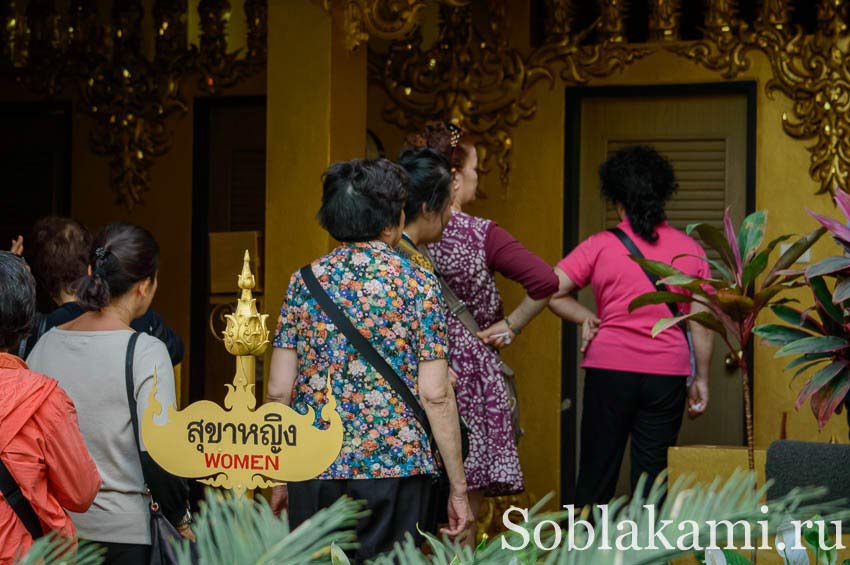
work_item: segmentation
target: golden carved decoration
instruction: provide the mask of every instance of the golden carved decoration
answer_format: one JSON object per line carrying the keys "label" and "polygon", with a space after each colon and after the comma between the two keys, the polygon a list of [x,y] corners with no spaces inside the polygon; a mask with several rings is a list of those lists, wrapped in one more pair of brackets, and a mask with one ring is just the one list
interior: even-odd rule
{"label": "golden carved decoration", "polygon": [[410,40],[392,42],[386,54],[370,53],[369,64],[370,82],[381,86],[390,98],[382,111],[383,119],[408,131],[416,130],[429,120],[440,118],[461,124],[477,138],[482,170],[486,172],[497,166],[503,183],[508,184],[512,146],[511,130],[535,115],[537,106],[532,94],[533,87],[541,81],[553,86],[556,75],[569,84],[581,84],[592,78],[607,76],[650,52],[646,49],[627,46],[614,39],[595,45],[582,45],[591,28],[577,34],[571,34],[569,3],[563,0],[550,1],[546,42],[526,57],[508,44],[505,28],[506,17],[504,1],[489,0],[487,28],[482,31],[473,21],[471,6],[440,6],[439,36],[430,47],[423,48],[421,32],[417,31]]}
{"label": "golden carved decoration", "polygon": [[603,38],[613,43],[618,43],[625,42],[624,5],[624,0],[602,0],[601,7],[602,13],[600,31]]}
{"label": "golden carved decoration", "polygon": [[836,186],[847,191],[850,168],[850,56],[846,42],[848,8],[842,0],[821,0],[818,5],[818,28],[814,34],[806,35],[803,30],[791,25],[788,3],[782,0],[765,0],[757,20],[751,28],[736,17],[734,3],[728,0],[712,0],[709,4],[705,38],[701,41],[669,47],[673,52],[691,59],[708,68],[722,73],[725,78],[732,79],[750,68],[750,55],[757,51],[763,53],[769,61],[773,76],[765,85],[769,97],[779,92],[793,102],[791,114],[782,114],[783,130],[793,138],[815,143],[807,148],[811,154],[809,174],[819,185],[818,194],[831,193]]}
{"label": "golden carved decoration", "polygon": [[151,58],[144,52],[142,35],[144,10],[142,0],[114,0],[108,20],[101,20],[98,0],[72,0],[63,13],[52,0],[29,0],[24,14],[14,2],[5,3],[2,25],[4,50],[1,54],[16,70],[20,79],[37,93],[55,96],[67,91],[73,92],[80,110],[94,119],[90,142],[92,151],[109,159],[111,185],[118,201],[131,209],[142,202],[142,194],[149,189],[151,169],[156,158],[169,150],[171,137],[169,118],[184,115],[187,109],[183,87],[189,80],[199,79],[200,90],[213,95],[264,67],[266,55],[266,0],[245,0],[248,35],[245,53],[227,52],[227,37],[231,4],[226,0],[201,0],[197,8],[201,23],[200,48],[187,46],[187,0],[156,0],[153,5],[154,54]]}
{"label": "golden carved decoration", "polygon": [[679,39],[680,13],[679,0],[650,0],[650,10],[648,27],[649,29],[649,37],[651,41],[675,41]]}
{"label": "golden carved decoration", "polygon": [[[344,15],[345,43],[347,49],[353,51],[368,41],[370,37],[387,40],[399,40],[411,37],[421,24],[423,12],[427,4],[427,0],[342,0],[341,2],[332,0],[319,0],[326,11],[330,11],[335,4],[339,4]],[[472,0],[437,0],[446,5],[458,7],[469,4]]]}
{"label": "golden carved decoration", "polygon": [[272,486],[282,481],[301,481],[314,478],[326,470],[338,456],[343,440],[342,420],[336,410],[337,403],[327,375],[327,400],[320,413],[321,419],[329,424],[324,431],[314,426],[316,415],[311,408],[303,415],[283,404],[272,402],[257,407],[254,390],[255,356],[262,355],[268,346],[267,315],[258,312],[252,293],[255,283],[246,250],[242,272],[237,280],[241,293],[234,313],[227,315],[227,327],[223,333],[226,348],[236,359],[236,373],[232,384],[228,385],[223,407],[209,401],[199,401],[178,412],[173,404],[167,407],[167,423],[159,423],[164,408],[156,397],[157,378],[154,374],[154,385],[141,423],[142,437],[148,452],[165,469],[175,475],[196,479],[208,485],[233,489],[240,493],[252,489]]}

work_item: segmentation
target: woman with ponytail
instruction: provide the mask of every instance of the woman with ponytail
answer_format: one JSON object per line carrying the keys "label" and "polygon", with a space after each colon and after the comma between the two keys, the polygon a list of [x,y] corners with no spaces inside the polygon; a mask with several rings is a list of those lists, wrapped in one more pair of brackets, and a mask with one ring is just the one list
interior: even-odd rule
{"label": "woman with ponytail", "polygon": [[133,392],[137,407],[138,421],[142,420],[156,372],[157,399],[163,407],[175,403],[174,375],[168,352],[163,342],[145,333],[138,333],[132,355],[127,354],[135,333],[130,323],[148,310],[157,289],[159,248],[152,235],[145,229],[134,225],[119,223],[107,226],[95,238],[89,260],[89,274],[77,285],[77,299],[85,313],[73,320],[50,330],[39,340],[27,361],[33,370],[53,376],[75,403],[84,440],[95,461],[104,483],[89,511],[71,515],[80,537],[107,547],[106,563],[148,564],[151,542],[148,488],[166,516],[185,537],[192,538],[186,503],[189,491],[186,482],[165,472],[149,457],[140,437],[134,437],[126,380],[126,360],[132,359]]}
{"label": "woman with ponytail", "polygon": [[[631,484],[634,489],[641,474],[648,474],[647,489],[667,464],[667,450],[676,443],[686,404],[691,419],[700,416],[708,406],[708,374],[713,342],[711,331],[689,321],[688,326],[693,341],[693,358],[685,332],[669,331],[652,338],[651,329],[659,319],[671,317],[671,308],[664,304],[645,307],[630,313],[627,308],[633,299],[657,288],[631,256],[635,249],[645,258],[674,265],[684,273],[704,279],[710,276],[702,247],[695,240],[666,223],[665,205],[677,187],[672,165],[651,147],[637,146],[617,150],[600,168],[601,193],[616,208],[620,221],[616,229],[592,235],[562,260],[555,269],[560,280],[559,291],[548,307],[564,319],[583,325],[583,365],[586,371],[584,390],[579,472],[575,504],[608,503],[614,495],[626,443],[631,438]],[[592,287],[601,323],[592,318],[569,294],[588,285]],[[678,304],[679,312],[687,313],[686,305]],[[691,311],[703,307],[695,303]]]}

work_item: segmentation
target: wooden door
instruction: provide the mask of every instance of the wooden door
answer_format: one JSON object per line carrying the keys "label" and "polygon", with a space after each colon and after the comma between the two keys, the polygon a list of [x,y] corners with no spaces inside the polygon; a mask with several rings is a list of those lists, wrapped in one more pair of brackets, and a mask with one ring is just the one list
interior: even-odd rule
{"label": "wooden door", "polygon": [[[667,207],[668,219],[673,226],[683,230],[691,223],[707,222],[721,227],[724,209],[729,206],[736,224],[744,218],[747,202],[747,98],[744,94],[671,97],[601,97],[584,99],[581,108],[581,143],[579,163],[579,241],[598,231],[615,226],[618,221],[615,211],[600,197],[598,167],[613,152],[625,146],[641,144],[653,146],[671,161],[680,186]],[[679,437],[679,445],[741,445],[744,440],[742,386],[736,370],[728,371],[725,365],[725,349],[718,341],[711,365],[709,410],[700,418],[692,422],[686,418]],[[618,494],[626,494],[629,490],[627,449],[618,487]],[[580,425],[583,372],[577,372],[582,376],[577,382],[576,422]],[[579,294],[582,303],[593,307],[594,298],[589,288]]]}

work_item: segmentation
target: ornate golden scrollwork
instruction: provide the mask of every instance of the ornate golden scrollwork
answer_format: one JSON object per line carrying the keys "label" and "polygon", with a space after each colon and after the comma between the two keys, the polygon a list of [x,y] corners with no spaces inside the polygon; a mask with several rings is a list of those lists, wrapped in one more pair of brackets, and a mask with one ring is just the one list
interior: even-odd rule
{"label": "ornate golden scrollwork", "polygon": [[[354,50],[371,37],[390,40],[407,38],[421,25],[422,12],[426,6],[426,0],[343,0],[342,7],[345,17],[345,41],[347,49]],[[330,0],[325,0],[325,8],[329,10],[334,2]]]}
{"label": "ornate golden scrollwork", "polygon": [[417,129],[430,119],[443,119],[459,122],[478,138],[482,167],[485,172],[498,165],[502,182],[508,183],[512,145],[511,131],[523,121],[533,118],[537,107],[532,94],[533,87],[542,81],[553,85],[556,75],[571,84],[582,83],[594,77],[607,76],[650,51],[625,45],[613,38],[596,45],[581,45],[590,29],[576,35],[571,34],[569,3],[563,0],[549,2],[548,34],[545,43],[526,57],[507,43],[505,28],[505,2],[491,0],[488,4],[488,24],[483,31],[474,24],[471,6],[440,6],[439,37],[430,47],[424,48],[419,30],[409,40],[392,42],[386,54],[369,53],[370,82],[382,86],[389,99],[382,112],[383,119],[408,131]]}
{"label": "ornate golden scrollwork", "polygon": [[188,79],[201,75],[201,90],[214,94],[263,67],[265,59],[266,0],[245,0],[245,13],[249,24],[246,53],[227,52],[227,26],[230,16],[230,3],[226,0],[201,0],[198,8],[202,28],[200,49],[187,46],[187,0],[157,0],[153,7],[155,53],[151,59],[143,52],[141,32],[144,10],[141,0],[114,0],[109,21],[100,21],[97,0],[71,0],[67,13],[60,12],[52,0],[30,0],[24,15],[13,3],[7,3],[3,19],[4,55],[19,72],[21,78],[37,93],[56,95],[67,89],[75,91],[79,108],[95,120],[89,142],[93,151],[109,160],[111,182],[117,201],[131,209],[142,201],[142,195],[150,187],[150,174],[154,159],[169,150],[171,135],[168,118],[185,114],[187,108],[182,89]]}
{"label": "ornate golden scrollwork", "polygon": [[709,3],[706,21],[706,36],[704,40],[670,47],[671,50],[731,79],[750,68],[750,54],[757,51],[767,56],[773,76],[766,84],[768,96],[779,92],[793,102],[791,115],[782,114],[783,129],[792,138],[816,142],[808,148],[811,154],[809,173],[819,184],[818,194],[832,192],[835,186],[847,190],[850,170],[850,56],[846,43],[848,7],[840,0],[821,0],[818,6],[818,29],[812,36],[791,25],[788,2],[781,0],[765,0],[757,20],[751,28],[736,18],[733,1],[713,0]]}

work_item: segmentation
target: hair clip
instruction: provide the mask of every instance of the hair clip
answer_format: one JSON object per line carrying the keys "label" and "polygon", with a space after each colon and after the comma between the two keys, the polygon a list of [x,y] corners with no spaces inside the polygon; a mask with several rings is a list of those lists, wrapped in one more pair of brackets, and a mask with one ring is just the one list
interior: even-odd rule
{"label": "hair clip", "polygon": [[95,249],[95,254],[96,258],[102,260],[106,258],[107,252],[103,247],[99,247]]}
{"label": "hair clip", "polygon": [[462,132],[461,128],[457,125],[451,122],[447,122],[447,128],[450,133],[450,145],[452,149],[456,148],[459,143],[462,136]]}

